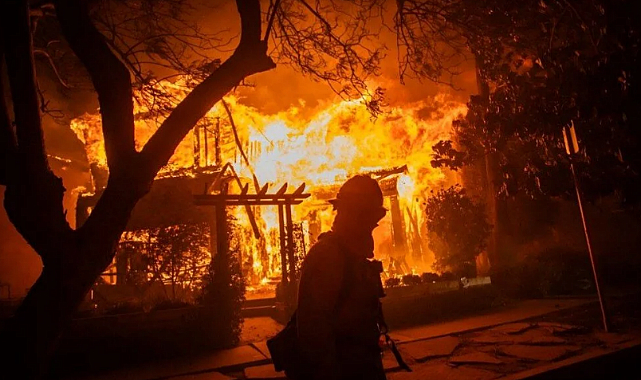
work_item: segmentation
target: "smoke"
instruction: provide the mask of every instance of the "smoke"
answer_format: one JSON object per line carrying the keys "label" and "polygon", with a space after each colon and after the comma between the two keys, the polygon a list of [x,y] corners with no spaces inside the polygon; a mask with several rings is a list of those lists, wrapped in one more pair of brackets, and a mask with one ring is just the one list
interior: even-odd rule
{"label": "smoke", "polygon": [[[246,82],[249,86],[239,87],[238,94],[244,104],[255,108],[260,112],[267,114],[274,114],[294,106],[299,107],[303,104],[302,114],[308,116],[327,104],[339,101],[338,97],[325,82],[300,73],[295,67],[277,62],[277,69],[250,77]],[[386,47],[386,57],[381,61],[380,76],[369,78],[368,83],[371,91],[380,86],[386,90],[386,102],[391,106],[401,106],[430,98],[440,94],[447,94],[451,99],[466,103],[470,95],[476,92],[476,82],[474,61],[471,56],[456,69],[460,74],[452,78],[443,78],[444,81],[452,80],[452,85],[439,84],[426,80],[419,80],[407,75],[401,83],[398,67],[398,56],[396,48],[396,36],[389,28],[374,24],[382,22],[378,19],[373,21],[371,28],[378,31],[376,43]],[[240,21],[234,2],[229,0],[217,2],[213,5],[200,1],[195,2],[193,17],[198,24],[203,26],[206,32],[212,33],[228,30],[220,35],[222,40],[231,41],[224,52],[218,52],[215,58],[225,59],[236,45]],[[393,18],[395,4],[390,1],[385,7],[384,21],[389,24]],[[274,49],[274,41],[270,41],[269,49]]]}

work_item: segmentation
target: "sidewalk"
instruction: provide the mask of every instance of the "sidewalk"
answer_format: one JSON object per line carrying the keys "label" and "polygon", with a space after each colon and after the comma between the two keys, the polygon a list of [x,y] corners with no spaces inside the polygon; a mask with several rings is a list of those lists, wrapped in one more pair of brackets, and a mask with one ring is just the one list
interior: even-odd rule
{"label": "sidewalk", "polygon": [[[429,366],[440,365],[430,369],[430,378],[449,378],[444,372],[449,368],[462,367],[461,371],[470,371],[467,365],[470,360],[480,366],[496,366],[498,362],[484,355],[482,350],[470,350],[468,344],[470,337],[476,338],[476,344],[483,345],[500,342],[502,336],[513,331],[524,333],[528,332],[525,337],[518,337],[527,343],[529,339],[546,345],[566,343],[547,337],[544,331],[554,334],[555,328],[560,331],[563,327],[546,326],[541,329],[525,324],[511,325],[515,322],[534,318],[558,311],[596,302],[595,298],[583,298],[579,299],[548,299],[524,301],[476,316],[452,321],[398,330],[391,334],[412,367],[423,368],[428,359],[442,358],[438,361],[430,360]],[[255,379],[283,378],[283,373],[274,373],[264,341],[229,349],[186,358],[179,358],[131,369],[125,369],[83,378],[72,378],[76,380],[146,380],[161,379],[184,380],[211,380],[240,378]],[[386,354],[383,359],[387,369],[392,372],[389,376],[390,380],[420,379],[419,372],[408,373],[394,372],[396,365],[392,355]],[[540,330],[535,338],[530,331]],[[464,378],[477,378],[478,372],[476,375]],[[483,339],[490,337],[487,342],[483,343]],[[565,350],[559,357],[566,355]],[[474,368],[473,372],[483,369]]]}
{"label": "sidewalk", "polygon": [[408,342],[448,335],[456,334],[461,332],[487,328],[503,324],[531,318],[589,303],[598,301],[596,298],[567,298],[563,299],[549,299],[529,300],[516,303],[502,308],[498,310],[490,310],[486,313],[479,315],[456,320],[397,330],[390,334],[394,340],[401,342]]}
{"label": "sidewalk", "polygon": [[[606,333],[576,326],[553,322],[531,321],[510,323],[488,329],[414,342],[398,346],[414,372],[406,372],[396,369],[390,359],[387,360],[392,370],[388,375],[388,380],[448,379],[463,379],[488,380],[503,378],[507,380],[548,379],[636,378],[638,367],[633,374],[622,377],[603,376],[591,377],[579,374],[590,370],[594,373],[601,363],[612,363],[604,371],[612,375],[620,363],[630,367],[631,359],[623,357],[622,353],[627,350],[637,354],[641,345],[641,333]],[[564,368],[569,365],[575,365],[570,370]],[[604,357],[611,357],[603,361]]]}

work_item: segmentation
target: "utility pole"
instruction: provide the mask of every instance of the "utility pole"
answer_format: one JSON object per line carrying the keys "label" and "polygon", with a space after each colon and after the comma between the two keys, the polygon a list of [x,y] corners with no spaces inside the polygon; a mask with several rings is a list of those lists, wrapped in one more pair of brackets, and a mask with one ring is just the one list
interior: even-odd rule
{"label": "utility pole", "polygon": [[604,328],[605,332],[609,332],[609,325],[603,297],[599,281],[589,234],[581,197],[579,182],[575,170],[573,157],[579,152],[579,147],[573,121],[571,121],[571,125],[568,127],[563,127],[563,134],[566,151],[568,155],[578,203],[584,231],[585,237],[590,259],[596,288],[601,310]]}

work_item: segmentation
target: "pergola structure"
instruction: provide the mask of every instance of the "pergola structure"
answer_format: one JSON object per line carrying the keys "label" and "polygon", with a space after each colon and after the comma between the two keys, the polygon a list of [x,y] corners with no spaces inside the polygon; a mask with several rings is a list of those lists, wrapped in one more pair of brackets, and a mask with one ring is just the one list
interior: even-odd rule
{"label": "pergola structure", "polygon": [[283,285],[287,292],[289,284],[295,284],[298,277],[296,266],[296,256],[294,238],[294,224],[292,218],[292,206],[300,204],[312,194],[304,193],[305,187],[304,183],[290,193],[287,192],[288,184],[282,185],[279,190],[274,193],[268,193],[269,184],[265,184],[254,193],[249,193],[249,184],[242,185],[240,194],[229,194],[227,180],[236,180],[240,183],[239,179],[230,165],[231,176],[225,176],[226,169],[222,171],[217,181],[223,181],[222,185],[216,186],[219,190],[217,194],[204,194],[194,195],[194,203],[198,206],[215,206],[215,212],[214,219],[211,224],[212,235],[212,255],[227,252],[229,248],[227,238],[227,218],[226,207],[233,206],[244,206],[247,211],[255,233],[258,237],[260,233],[255,222],[251,206],[278,206],[281,267]]}

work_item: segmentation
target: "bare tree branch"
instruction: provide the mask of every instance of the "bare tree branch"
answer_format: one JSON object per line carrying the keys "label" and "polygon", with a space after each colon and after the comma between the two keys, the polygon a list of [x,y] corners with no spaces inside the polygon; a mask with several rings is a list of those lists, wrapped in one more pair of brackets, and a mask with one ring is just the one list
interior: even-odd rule
{"label": "bare tree branch", "polygon": [[244,151],[237,129],[235,122],[233,118],[233,114],[229,105],[224,99],[221,99],[221,103],[226,111],[231,127],[236,145],[240,153],[243,160],[252,173],[252,177],[256,177],[253,171],[252,166],[247,156]]}
{"label": "bare tree branch", "polygon": [[[125,64],[134,76],[135,86],[139,87],[142,94],[147,91],[147,87],[152,86],[155,79],[154,69],[158,68],[191,76],[200,71],[203,66],[207,66],[211,63],[212,51],[221,51],[231,43],[232,39],[224,38],[225,30],[206,32],[193,20],[198,17],[190,13],[195,10],[187,0],[144,0],[142,1],[101,1],[92,11],[92,16],[99,31],[104,35],[109,46]],[[144,96],[138,100],[146,100]]]}
{"label": "bare tree branch", "polygon": [[30,24],[29,10],[27,1],[11,0],[4,4],[2,14],[2,24],[4,41],[5,57],[11,90],[16,128],[19,160],[29,174],[36,175],[50,172],[47,161],[41,124],[35,72],[34,59],[32,51],[33,45]]}
{"label": "bare tree branch", "polygon": [[232,56],[228,59],[206,79],[197,86],[193,90],[174,110],[150,139],[142,150],[145,159],[150,165],[150,169],[155,173],[168,162],[176,147],[185,136],[216,102],[240,83],[246,77],[256,73],[267,71],[275,67],[274,63],[267,54],[267,41],[261,41],[261,16],[259,0],[237,0],[237,8],[240,16],[242,29],[240,42]]}
{"label": "bare tree branch", "polygon": [[121,170],[125,168],[130,160],[135,155],[134,130],[133,97],[130,74],[126,67],[113,53],[109,48],[105,40],[92,23],[85,2],[78,0],[55,0],[57,15],[64,35],[75,54],[83,63],[90,75],[99,99],[106,153],[108,165],[111,171]]}
{"label": "bare tree branch", "polygon": [[401,83],[407,77],[430,80],[439,83],[452,84],[452,78],[459,73],[459,66],[467,59],[468,51],[467,40],[472,32],[473,23],[462,0],[406,0],[397,2],[397,9],[394,18],[394,25],[398,55],[398,67]]}
{"label": "bare tree branch", "polygon": [[262,40],[266,41],[268,40],[271,32],[277,11],[278,11],[281,0],[276,0],[275,4],[271,8],[271,14],[269,15],[269,19],[265,34],[265,36]]}
{"label": "bare tree branch", "polygon": [[49,53],[41,49],[34,49],[34,54],[38,54],[41,55],[46,58],[48,62],[60,84],[64,87],[68,89],[70,88],[70,86],[61,76],[53,59],[49,54]]}
{"label": "bare tree branch", "polygon": [[[350,99],[375,97],[379,93],[369,91],[366,80],[380,73],[380,63],[386,49],[380,42],[377,21],[381,21],[381,10],[384,0],[342,1],[331,0],[323,1],[317,0],[313,3],[303,0],[282,3],[276,13],[272,35],[277,44],[274,53],[277,61],[291,65],[302,73],[325,82],[341,97]],[[375,114],[380,110],[369,109]]]}

